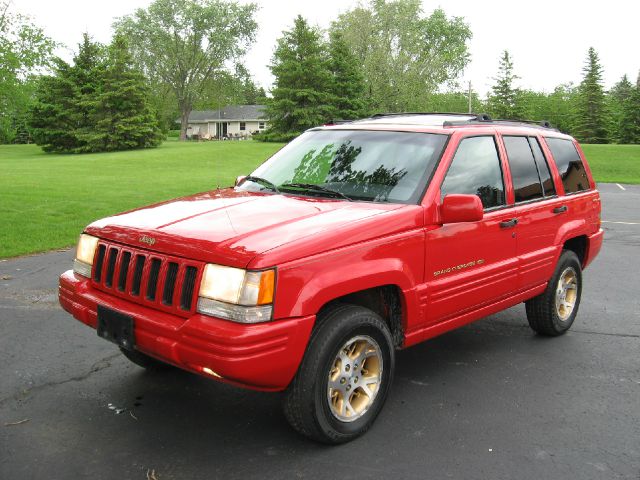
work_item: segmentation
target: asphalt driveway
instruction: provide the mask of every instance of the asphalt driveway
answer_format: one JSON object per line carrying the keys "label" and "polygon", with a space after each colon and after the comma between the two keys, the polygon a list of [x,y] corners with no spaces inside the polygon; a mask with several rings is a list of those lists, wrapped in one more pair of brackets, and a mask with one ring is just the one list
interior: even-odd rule
{"label": "asphalt driveway", "polygon": [[385,408],[371,431],[362,438],[341,447],[323,447],[301,438],[288,427],[279,408],[280,395],[241,390],[176,370],[153,375],[129,363],[114,346],[98,338],[94,331],[74,320],[57,305],[57,275],[71,266],[73,251],[67,250],[0,262],[0,478],[5,479],[226,479],[277,478],[584,479],[640,479],[640,186],[601,185],[604,209],[605,244],[599,257],[585,273],[585,283],[579,317],[568,335],[553,339],[537,337],[529,330],[522,305],[399,353],[395,382]]}

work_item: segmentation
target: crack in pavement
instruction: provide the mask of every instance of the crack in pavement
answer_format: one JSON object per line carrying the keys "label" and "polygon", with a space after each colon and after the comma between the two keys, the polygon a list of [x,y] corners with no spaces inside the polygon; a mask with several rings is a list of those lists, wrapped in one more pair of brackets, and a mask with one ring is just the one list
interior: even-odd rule
{"label": "crack in pavement", "polygon": [[612,333],[602,332],[588,331],[571,329],[570,332],[586,334],[595,335],[599,335],[619,337],[630,338],[640,338],[640,334],[632,334]]}
{"label": "crack in pavement", "polygon": [[111,366],[110,361],[123,355],[119,352],[103,358],[95,362],[87,372],[81,375],[57,381],[48,382],[28,388],[5,398],[0,399],[0,406],[1,406],[10,401],[23,399],[35,392],[45,389],[52,386],[57,386],[72,382],[79,382],[85,380],[95,373],[103,370]]}

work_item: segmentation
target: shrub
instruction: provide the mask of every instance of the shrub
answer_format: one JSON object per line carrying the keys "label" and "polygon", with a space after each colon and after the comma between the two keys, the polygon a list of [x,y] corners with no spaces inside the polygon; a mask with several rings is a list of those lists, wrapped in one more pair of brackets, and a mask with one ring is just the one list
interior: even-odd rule
{"label": "shrub", "polygon": [[271,132],[268,131],[263,133],[255,134],[251,137],[255,140],[263,142],[285,143],[289,142],[301,134],[302,133],[296,132],[289,132],[285,133]]}

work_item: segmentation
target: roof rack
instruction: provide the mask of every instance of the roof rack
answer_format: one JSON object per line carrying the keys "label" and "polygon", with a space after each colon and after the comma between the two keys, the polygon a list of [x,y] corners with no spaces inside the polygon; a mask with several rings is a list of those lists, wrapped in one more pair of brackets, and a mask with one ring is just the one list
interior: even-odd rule
{"label": "roof rack", "polygon": [[461,126],[479,124],[497,124],[507,126],[526,126],[536,128],[550,129],[556,131],[558,130],[553,127],[549,121],[543,120],[541,121],[525,120],[492,119],[489,114],[478,114],[473,118],[463,121],[445,121],[443,124],[444,127],[455,126]]}
{"label": "roof rack", "polygon": [[[367,119],[379,119],[387,117],[413,116],[456,117],[462,117],[459,119],[449,119],[442,122],[443,127],[467,126],[472,125],[498,125],[520,127],[524,126],[549,130],[560,131],[553,127],[549,121],[518,120],[500,119],[493,119],[489,114],[483,113],[478,114],[474,113],[448,112],[390,112],[388,113],[375,113]],[[366,119],[346,119],[342,120],[334,119],[325,125],[338,125],[359,122],[366,122]]]}

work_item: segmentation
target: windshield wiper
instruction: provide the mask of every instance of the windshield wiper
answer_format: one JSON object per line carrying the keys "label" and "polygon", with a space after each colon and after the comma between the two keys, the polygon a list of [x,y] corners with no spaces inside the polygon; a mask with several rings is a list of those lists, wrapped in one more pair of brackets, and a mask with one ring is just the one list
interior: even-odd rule
{"label": "windshield wiper", "polygon": [[277,186],[275,184],[268,180],[264,178],[256,176],[252,176],[250,175],[245,177],[244,181],[251,181],[265,186],[277,193],[281,193]]}
{"label": "windshield wiper", "polygon": [[349,201],[353,201],[353,199],[346,195],[341,192],[324,187],[320,185],[315,184],[303,183],[286,183],[281,185],[280,184],[280,188],[299,188],[304,190],[321,192],[336,196],[345,199]]}

